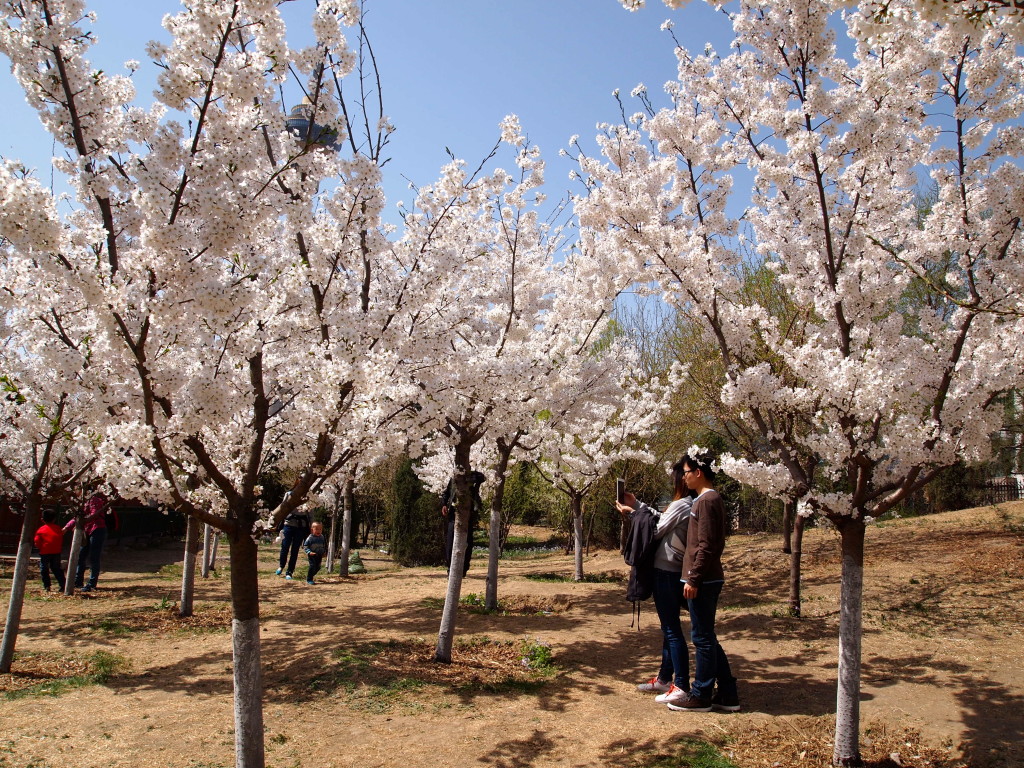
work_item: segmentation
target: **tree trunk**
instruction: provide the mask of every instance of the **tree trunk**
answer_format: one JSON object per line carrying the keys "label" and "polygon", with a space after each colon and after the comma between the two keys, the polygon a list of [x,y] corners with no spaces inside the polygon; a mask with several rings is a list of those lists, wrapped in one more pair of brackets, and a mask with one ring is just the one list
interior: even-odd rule
{"label": "tree trunk", "polygon": [[214,528],[213,535],[212,547],[210,555],[209,566],[210,570],[215,571],[219,544],[222,534],[222,533]]}
{"label": "tree trunk", "polygon": [[337,546],[337,540],[339,537],[339,520],[337,498],[330,517],[330,533],[328,539],[328,545],[324,563],[324,569],[326,573],[333,574],[335,562]]}
{"label": "tree trunk", "polygon": [[195,577],[197,561],[201,543],[200,536],[200,528],[202,524],[191,516],[186,516],[187,524],[185,540],[185,548],[183,562],[183,569],[179,607],[179,617],[188,617],[193,615]]}
{"label": "tree trunk", "polygon": [[229,552],[231,572],[233,670],[236,768],[263,768],[265,762],[261,667],[257,546],[250,533],[251,527],[240,523],[238,533],[231,536]]}
{"label": "tree trunk", "polygon": [[451,663],[457,615],[463,577],[462,569],[467,545],[469,524],[473,501],[470,479],[470,467],[469,456],[472,445],[460,440],[455,449],[455,480],[457,503],[454,537],[445,602],[435,652],[434,660],[445,663]]}
{"label": "tree trunk", "polygon": [[862,518],[856,519],[846,517],[838,522],[841,538],[842,567],[840,605],[840,630],[836,730],[833,758],[833,766],[858,766],[862,765],[859,747],[859,711],[862,621],[863,562],[865,526]]}
{"label": "tree trunk", "polygon": [[203,524],[203,540],[202,553],[201,576],[204,579],[209,578],[211,567],[211,549],[213,537],[212,526],[208,524]]}
{"label": "tree trunk", "polygon": [[492,501],[489,529],[489,547],[485,594],[485,609],[493,611],[498,609],[498,575],[501,547],[503,508],[503,495],[511,449],[503,450],[499,446],[499,459],[495,469],[495,476],[496,484]]}
{"label": "tree trunk", "polygon": [[574,580],[578,582],[583,581],[583,549],[584,545],[583,536],[583,514],[582,495],[578,494],[574,494],[571,498],[571,504],[574,541]]}
{"label": "tree trunk", "polygon": [[[1013,417],[1019,426],[1017,431],[1013,439],[1013,447],[1012,472],[1019,474],[1024,473],[1024,394],[1018,390],[1013,392]],[[1020,491],[1020,480],[1018,477],[1018,494]]]}
{"label": "tree trunk", "polygon": [[794,617],[800,617],[802,608],[801,603],[801,571],[802,539],[805,521],[805,517],[795,514],[793,521],[793,528],[791,540],[792,545],[791,549],[789,607],[789,614]]}
{"label": "tree trunk", "polygon": [[354,479],[350,477],[345,481],[344,492],[341,539],[340,566],[340,575],[349,576],[349,561],[351,550],[351,531],[355,499],[354,494]]}
{"label": "tree trunk", "polygon": [[0,673],[10,673],[23,608],[25,588],[28,578],[28,568],[33,544],[34,534],[40,524],[41,498],[31,498],[27,501],[17,554],[5,627],[0,648]]}
{"label": "tree trunk", "polygon": [[788,554],[792,554],[792,537],[794,525],[794,520],[797,515],[797,503],[795,499],[785,499],[783,502],[783,519],[782,521],[783,529],[782,533],[783,537],[783,553]]}
{"label": "tree trunk", "polygon": [[74,594],[76,576],[76,572],[84,537],[84,530],[80,524],[76,524],[73,529],[72,539],[66,574],[66,584],[64,594],[70,596]]}

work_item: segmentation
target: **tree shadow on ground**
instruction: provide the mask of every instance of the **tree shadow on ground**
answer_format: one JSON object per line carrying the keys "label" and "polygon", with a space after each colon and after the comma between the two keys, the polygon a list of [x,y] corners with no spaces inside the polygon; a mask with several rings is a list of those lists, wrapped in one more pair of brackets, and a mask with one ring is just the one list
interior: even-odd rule
{"label": "tree shadow on ground", "polygon": [[186,656],[176,661],[164,664],[153,664],[140,673],[121,674],[110,680],[106,685],[118,693],[138,693],[146,691],[177,692],[193,696],[231,695],[233,691],[232,658],[230,649],[222,651],[213,651],[200,655]]}
{"label": "tree shadow on ground", "polygon": [[960,707],[965,728],[961,748],[970,765],[992,768],[1020,768],[1024,762],[1024,696],[1013,693],[1003,685],[982,677],[969,674],[956,676],[956,682],[964,688],[955,698]]}
{"label": "tree shadow on ground", "polygon": [[478,762],[498,768],[528,768],[536,763],[540,759],[556,753],[565,742],[565,738],[559,737],[553,738],[543,731],[535,729],[529,737],[498,742],[491,751],[486,753],[478,758]]}

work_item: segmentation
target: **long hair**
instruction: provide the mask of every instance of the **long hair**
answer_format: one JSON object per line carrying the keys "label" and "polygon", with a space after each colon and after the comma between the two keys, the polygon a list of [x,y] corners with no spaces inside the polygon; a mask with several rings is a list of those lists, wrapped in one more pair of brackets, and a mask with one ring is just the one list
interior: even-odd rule
{"label": "long hair", "polygon": [[686,457],[684,457],[672,465],[672,478],[674,491],[673,500],[677,500],[690,495],[690,491],[685,482],[685,463]]}

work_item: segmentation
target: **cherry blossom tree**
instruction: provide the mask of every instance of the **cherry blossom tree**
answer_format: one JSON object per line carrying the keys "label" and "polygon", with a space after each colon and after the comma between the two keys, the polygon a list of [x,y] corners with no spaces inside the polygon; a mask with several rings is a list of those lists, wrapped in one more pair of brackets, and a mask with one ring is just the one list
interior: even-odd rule
{"label": "cherry blossom tree", "polygon": [[[516,170],[469,171],[460,160],[448,164],[437,183],[419,191],[414,208],[405,215],[405,233],[397,248],[410,254],[406,261],[425,258],[430,266],[421,268],[418,342],[412,354],[420,433],[435,443],[442,441],[452,453],[457,504],[452,562],[461,563],[465,552],[472,501],[470,477],[474,449],[528,431],[548,404],[550,382],[584,348],[610,307],[613,294],[600,290],[601,280],[590,284],[587,301],[560,257],[562,230],[542,220],[536,206],[541,201],[544,167],[538,148],[529,146],[514,116],[503,122],[502,139],[488,161],[504,146],[511,149]],[[458,567],[451,569],[435,659],[450,662],[462,573]]]}
{"label": "cherry blossom tree", "polygon": [[591,357],[580,357],[577,368],[564,371],[566,382],[562,397],[541,428],[532,433],[538,442],[536,467],[541,474],[569,499],[573,529],[575,581],[583,580],[584,530],[584,498],[616,462],[628,459],[650,462],[654,460],[645,444],[666,414],[672,393],[683,377],[680,368],[675,365],[662,380],[637,377],[638,363],[636,352],[624,343],[615,342],[593,352]]}
{"label": "cherry blossom tree", "polygon": [[[825,515],[840,532],[842,559],[837,721],[834,764],[858,765],[864,526],[959,460],[983,460],[991,450],[990,436],[1001,425],[997,397],[1021,382],[1024,268],[1021,239],[1024,68],[1014,43],[1015,21],[1000,18],[980,27],[942,26],[920,16],[912,3],[892,1],[892,23],[877,24],[872,3],[854,7],[822,0],[743,3],[732,16],[735,38],[730,55],[677,49],[680,78],[667,87],[672,107],[637,114],[629,126],[608,127],[600,138],[604,159],[581,158],[591,191],[576,209],[600,247],[616,251],[639,279],[657,281],[666,300],[703,324],[716,341],[728,376],[722,400],[740,407],[770,448],[757,460],[723,457],[723,470],[769,493],[800,497],[803,509]],[[749,241],[795,305],[803,308],[805,327],[799,338],[740,291],[741,237]],[[922,215],[915,203],[922,178],[936,186],[936,203]],[[747,210],[728,205],[738,179],[750,179]],[[852,54],[839,55],[833,25],[843,23],[852,41]],[[765,343],[778,354],[773,366],[749,353]],[[922,282],[931,288],[927,302],[912,299]]]}
{"label": "cherry blossom tree", "polygon": [[[237,765],[264,765],[256,539],[271,516],[271,525],[303,502],[314,485],[347,466],[367,432],[378,431],[411,400],[396,370],[402,357],[399,330],[411,270],[397,259],[380,224],[379,152],[391,128],[384,117],[366,122],[370,146],[340,154],[323,146],[351,140],[341,82],[355,61],[340,28],[358,22],[358,6],[350,0],[319,2],[312,11],[315,44],[292,51],[276,3],[248,0],[229,3],[186,1],[182,13],[164,18],[172,42],[150,44],[148,52],[161,72],[153,108],[135,107],[131,80],[92,69],[85,55],[93,40],[81,0],[0,2],[0,49],[64,155],[53,162],[74,187],[74,211],[61,219],[39,184],[16,185],[4,209],[24,211],[10,246],[20,259],[19,291],[8,300],[32,316],[46,316],[51,292],[72,308],[73,338],[89,338],[89,363],[81,383],[110,417],[92,425],[106,436],[96,470],[128,493],[140,491],[224,532],[230,547]],[[280,507],[262,510],[259,476],[271,463],[296,479]],[[286,130],[282,88],[306,95],[300,129]],[[40,344],[64,344],[61,325],[33,325]]]}
{"label": "cherry blossom tree", "polygon": [[[0,671],[9,673],[20,624],[29,560],[44,501],[66,501],[84,480],[92,480],[99,434],[92,425],[104,420],[104,412],[81,383],[89,360],[88,341],[77,332],[72,307],[53,294],[45,307],[24,307],[15,299],[24,292],[52,293],[53,283],[45,278],[41,283],[28,279],[29,265],[47,251],[57,233],[53,228],[35,228],[32,223],[54,215],[51,199],[19,165],[7,162],[0,164],[0,270],[4,275],[4,288],[0,293],[0,322],[3,332],[0,347],[0,488],[6,496],[21,499],[23,520],[0,654]],[[30,331],[40,325],[49,331],[42,339]],[[60,342],[52,344],[48,334],[57,334]]]}
{"label": "cherry blossom tree", "polygon": [[[0,359],[5,372],[0,379],[0,489],[5,496],[19,499],[23,517],[0,653],[0,672],[9,673],[19,631],[34,535],[40,524],[43,503],[66,499],[90,474],[96,458],[93,438],[81,417],[84,410],[51,371],[47,377],[56,386],[50,391],[22,386],[20,374],[26,366],[40,362],[25,356],[25,350],[12,350],[17,334],[7,336]],[[68,581],[74,582],[74,574],[68,572]]]}

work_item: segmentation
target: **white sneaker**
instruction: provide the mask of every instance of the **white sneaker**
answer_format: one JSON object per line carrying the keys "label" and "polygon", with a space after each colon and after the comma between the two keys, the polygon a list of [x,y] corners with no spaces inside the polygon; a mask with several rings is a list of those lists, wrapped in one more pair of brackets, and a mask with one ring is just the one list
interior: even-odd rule
{"label": "white sneaker", "polygon": [[683,700],[688,696],[689,692],[676,686],[673,684],[670,689],[670,690],[655,697],[655,701],[659,703],[673,704]]}
{"label": "white sneaker", "polygon": [[636,687],[639,692],[655,692],[664,693],[670,691],[672,687],[670,683],[662,683],[657,677],[653,677],[648,681],[637,685]]}

